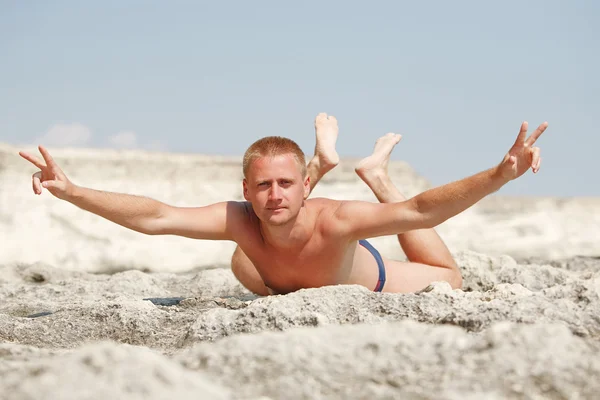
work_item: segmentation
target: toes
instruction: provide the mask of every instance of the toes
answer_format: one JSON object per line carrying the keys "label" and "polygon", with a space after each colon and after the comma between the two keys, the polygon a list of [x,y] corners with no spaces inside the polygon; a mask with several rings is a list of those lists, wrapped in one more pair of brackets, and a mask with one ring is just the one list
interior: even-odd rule
{"label": "toes", "polygon": [[401,140],[402,136],[403,135],[392,133],[394,132],[390,132],[385,135],[385,136],[382,137],[377,141],[381,140],[385,140],[389,139],[395,141],[393,142],[397,143]]}

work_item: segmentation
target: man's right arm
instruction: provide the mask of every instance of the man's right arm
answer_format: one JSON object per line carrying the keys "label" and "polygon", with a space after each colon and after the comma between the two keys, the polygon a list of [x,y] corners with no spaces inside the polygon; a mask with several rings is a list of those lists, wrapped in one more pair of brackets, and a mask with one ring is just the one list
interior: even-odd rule
{"label": "man's right arm", "polygon": [[147,197],[101,191],[77,186],[73,186],[72,190],[63,199],[84,210],[88,211],[127,228],[149,235],[170,234],[198,239],[217,240],[232,240],[231,230],[227,223],[240,207],[234,202],[223,202],[201,207],[175,207]]}
{"label": "man's right arm", "polygon": [[240,231],[236,227],[243,217],[245,208],[243,203],[236,202],[218,203],[203,207],[190,208],[176,207],[145,197],[101,191],[77,186],[70,181],[44,146],[38,146],[43,160],[28,152],[18,152],[21,156],[40,169],[32,177],[32,188],[35,194],[40,195],[43,188],[59,199],[65,200],[81,208],[127,228],[150,235],[170,234],[199,239],[220,240],[233,240],[232,232]]}

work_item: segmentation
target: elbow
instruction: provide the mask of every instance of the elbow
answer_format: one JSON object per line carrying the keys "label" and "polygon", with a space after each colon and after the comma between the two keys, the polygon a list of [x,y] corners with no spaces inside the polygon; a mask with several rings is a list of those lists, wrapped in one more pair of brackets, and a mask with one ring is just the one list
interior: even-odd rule
{"label": "elbow", "polygon": [[458,265],[455,261],[453,257],[449,257],[449,259],[447,260],[440,266],[447,269],[449,274],[448,277],[447,282],[451,285],[452,289],[462,289],[463,285],[463,279],[461,271]]}
{"label": "elbow", "polygon": [[452,289],[462,289],[463,285],[463,283],[462,274],[459,272],[461,271],[457,269],[452,272],[454,272],[452,277],[448,280],[448,282],[451,286]]}
{"label": "elbow", "polygon": [[459,275],[456,281],[452,283],[453,289],[462,289],[463,285],[463,280],[461,275],[459,273]]}
{"label": "elbow", "polygon": [[155,236],[165,234],[157,230],[147,229],[144,230],[140,231],[140,233],[150,236]]}
{"label": "elbow", "polygon": [[149,236],[164,235],[169,233],[167,228],[168,224],[167,222],[169,218],[168,215],[170,210],[165,206],[161,206],[152,217],[146,218],[140,225],[139,232]]}
{"label": "elbow", "polygon": [[436,227],[445,221],[440,221],[436,220],[433,216],[426,214],[422,214],[421,217],[421,225],[422,225],[421,229],[432,229]]}
{"label": "elbow", "polygon": [[429,229],[434,228],[444,222],[445,220],[435,213],[430,207],[424,208],[420,201],[416,197],[409,200],[410,204],[410,208],[413,214],[412,220],[414,220],[416,225],[415,229]]}
{"label": "elbow", "polygon": [[155,224],[151,222],[138,222],[140,223],[133,224],[130,226],[125,226],[139,233],[150,236],[160,235],[161,234],[160,229],[157,228],[156,224]]}

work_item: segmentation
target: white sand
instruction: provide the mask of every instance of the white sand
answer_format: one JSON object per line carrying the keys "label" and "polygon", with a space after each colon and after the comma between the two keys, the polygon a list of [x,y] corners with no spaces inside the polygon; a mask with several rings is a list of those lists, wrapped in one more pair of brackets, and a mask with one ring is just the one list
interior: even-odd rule
{"label": "white sand", "polygon": [[[122,228],[50,196],[33,196],[29,179],[35,169],[16,155],[18,149],[0,144],[0,399],[211,398],[417,398],[421,399],[596,398],[600,385],[600,249],[597,239],[600,228],[600,199],[506,198],[491,197],[437,229],[456,256],[464,275],[465,289],[452,291],[447,284],[437,283],[421,293],[406,295],[372,293],[360,287],[346,286],[304,290],[284,296],[257,298],[241,287],[227,268],[233,244],[171,237],[148,237]],[[93,188],[145,195],[173,204],[191,206],[241,198],[241,168],[237,159],[191,155],[68,149],[52,151],[72,181]],[[375,200],[353,172],[353,160],[342,160],[342,164],[321,182],[312,196]],[[428,188],[428,183],[403,163],[392,163],[390,171],[396,184],[409,196]],[[394,236],[372,240],[382,254],[403,258]]]}

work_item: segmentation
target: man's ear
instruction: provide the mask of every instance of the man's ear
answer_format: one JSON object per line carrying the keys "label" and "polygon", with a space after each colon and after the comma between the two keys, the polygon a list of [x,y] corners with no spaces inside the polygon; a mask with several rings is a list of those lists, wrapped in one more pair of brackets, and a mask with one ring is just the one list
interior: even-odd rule
{"label": "man's ear", "polygon": [[310,193],[310,176],[307,175],[306,179],[304,181],[304,198],[305,200],[309,197]]}
{"label": "man's ear", "polygon": [[248,192],[248,185],[246,179],[243,179],[243,195],[245,199],[245,200],[250,201],[249,199]]}

